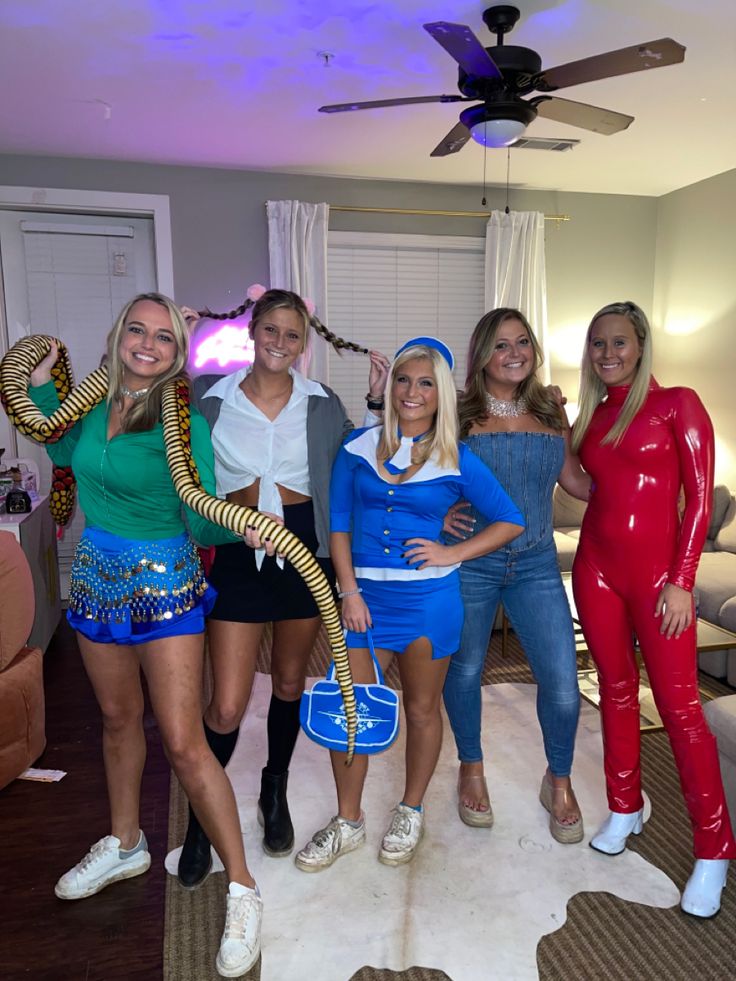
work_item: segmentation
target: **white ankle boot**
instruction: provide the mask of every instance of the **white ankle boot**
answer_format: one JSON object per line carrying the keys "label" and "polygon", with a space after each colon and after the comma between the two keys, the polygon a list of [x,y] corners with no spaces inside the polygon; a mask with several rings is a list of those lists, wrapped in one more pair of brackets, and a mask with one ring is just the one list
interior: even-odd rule
{"label": "white ankle boot", "polygon": [[640,834],[643,827],[644,808],[634,813],[625,813],[609,812],[609,816],[591,840],[590,845],[593,849],[609,855],[617,855],[623,852],[626,846],[626,841],[630,834]]}
{"label": "white ankle boot", "polygon": [[728,859],[718,860],[697,859],[692,873],[687,883],[681,899],[681,909],[690,915],[702,918],[710,918],[719,912],[721,903],[721,892],[725,887],[729,864]]}

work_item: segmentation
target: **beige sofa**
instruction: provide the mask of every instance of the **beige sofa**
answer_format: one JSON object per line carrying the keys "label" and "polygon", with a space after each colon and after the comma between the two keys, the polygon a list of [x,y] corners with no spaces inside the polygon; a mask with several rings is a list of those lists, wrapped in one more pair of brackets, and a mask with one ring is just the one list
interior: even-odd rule
{"label": "beige sofa", "polygon": [[[736,501],[726,485],[720,485],[715,488],[713,510],[708,535],[700,561],[696,578],[696,589],[699,615],[704,619],[717,624],[732,632],[736,632]],[[736,650],[710,652],[700,655],[700,667],[717,678],[725,677],[730,685],[736,687]]]}
{"label": "beige sofa", "polygon": [[736,835],[736,695],[728,695],[705,703],[704,710],[708,723],[717,741],[721,771],[733,829]]}
{"label": "beige sofa", "polygon": [[[696,596],[699,616],[736,633],[736,501],[726,485],[718,485],[714,490],[713,510],[707,538],[696,576]],[[555,489],[553,519],[560,566],[563,572],[570,570],[577,546],[585,504],[572,498],[559,486]],[[700,653],[698,661],[701,669],[718,678],[725,678],[736,688],[736,649],[728,652],[723,650]]]}
{"label": "beige sofa", "polygon": [[569,495],[561,486],[557,485],[554,492],[553,501],[553,515],[554,537],[561,572],[567,572],[571,571],[580,533],[580,528],[586,507],[585,503]]}

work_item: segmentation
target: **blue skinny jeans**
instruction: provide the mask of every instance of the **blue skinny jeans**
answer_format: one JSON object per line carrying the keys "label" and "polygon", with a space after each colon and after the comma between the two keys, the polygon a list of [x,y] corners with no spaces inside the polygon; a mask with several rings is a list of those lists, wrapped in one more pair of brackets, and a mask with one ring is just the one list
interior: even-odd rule
{"label": "blue skinny jeans", "polygon": [[571,772],[580,701],[576,667],[576,654],[572,620],[558,565],[556,551],[553,544],[540,549],[532,548],[522,551],[503,550],[465,562],[460,569],[461,591],[465,613],[460,649],[451,659],[444,690],[444,701],[456,741],[460,762],[477,762],[483,759],[481,744],[481,675],[498,603],[502,602],[508,617],[523,647],[537,684],[537,712],[550,772],[557,777],[568,776]]}

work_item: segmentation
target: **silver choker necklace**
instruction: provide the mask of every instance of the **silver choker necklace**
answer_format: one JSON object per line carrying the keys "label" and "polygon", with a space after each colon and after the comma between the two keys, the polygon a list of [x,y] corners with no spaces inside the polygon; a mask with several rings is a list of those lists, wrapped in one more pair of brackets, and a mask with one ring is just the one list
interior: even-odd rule
{"label": "silver choker necklace", "polygon": [[487,392],[486,393],[486,409],[489,414],[497,417],[506,418],[513,418],[521,416],[528,412],[528,403],[523,397],[513,400],[507,400],[499,399]]}
{"label": "silver choker necklace", "polygon": [[135,401],[139,400],[145,396],[148,392],[149,388],[138,390],[131,390],[126,386],[122,385],[120,389],[122,396],[131,398]]}

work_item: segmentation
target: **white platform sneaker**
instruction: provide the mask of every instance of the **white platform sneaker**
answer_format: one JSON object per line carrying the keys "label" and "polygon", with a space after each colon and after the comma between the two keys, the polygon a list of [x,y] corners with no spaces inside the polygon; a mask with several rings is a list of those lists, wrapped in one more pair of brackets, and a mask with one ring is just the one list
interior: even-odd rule
{"label": "white platform sneaker", "polygon": [[66,900],[75,900],[94,895],[112,883],[143,874],[150,868],[151,860],[145,836],[141,830],[138,842],[132,849],[122,851],[120,838],[109,835],[94,844],[82,860],[59,879],[55,887],[55,893],[58,898]]}
{"label": "white platform sneaker", "polygon": [[364,844],[366,836],[364,816],[361,812],[360,822],[350,822],[339,816],[333,817],[326,827],[316,832],[304,848],[297,853],[294,864],[303,872],[317,872],[331,866],[338,857],[358,848]]}
{"label": "white platform sneaker", "polygon": [[257,888],[253,889],[233,882],[229,884],[226,909],[226,920],[216,961],[216,968],[219,975],[226,978],[234,978],[241,977],[248,972],[258,959],[260,952],[263,903]]}
{"label": "white platform sneaker", "polygon": [[391,866],[397,866],[411,861],[424,833],[425,810],[417,811],[413,808],[400,802],[394,809],[392,819],[382,841],[378,856],[379,862]]}
{"label": "white platform sneaker", "polygon": [[630,834],[638,835],[642,832],[643,826],[644,808],[634,813],[625,813],[609,812],[609,816],[598,831],[590,841],[590,846],[597,851],[610,855],[618,855],[625,850],[627,840]]}
{"label": "white platform sneaker", "polygon": [[726,884],[729,863],[728,859],[718,860],[696,859],[694,868],[683,893],[680,905],[684,913],[701,918],[709,918],[714,916],[719,912],[721,904],[721,893]]}

